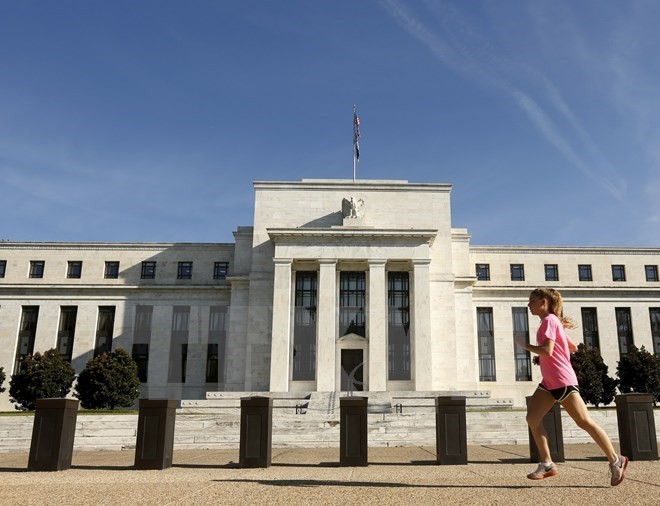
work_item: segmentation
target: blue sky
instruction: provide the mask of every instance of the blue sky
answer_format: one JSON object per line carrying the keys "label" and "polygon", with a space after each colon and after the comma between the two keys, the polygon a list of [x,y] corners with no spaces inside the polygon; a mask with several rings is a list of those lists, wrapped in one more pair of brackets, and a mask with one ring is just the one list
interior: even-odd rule
{"label": "blue sky", "polygon": [[660,246],[660,30],[660,3],[652,1],[399,1],[395,0],[329,1],[62,1],[0,0],[0,239],[38,241],[232,242],[235,227],[253,223],[253,181],[311,178],[352,178],[352,104],[357,104],[362,130],[358,179],[391,179],[452,184],[452,226],[468,228],[474,245]]}

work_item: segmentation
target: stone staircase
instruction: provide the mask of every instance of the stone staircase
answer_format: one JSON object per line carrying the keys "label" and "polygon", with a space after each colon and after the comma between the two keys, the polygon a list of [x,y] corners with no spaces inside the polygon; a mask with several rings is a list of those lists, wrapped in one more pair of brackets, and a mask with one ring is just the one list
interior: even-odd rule
{"label": "stone staircase", "polygon": [[[240,398],[257,395],[273,396],[273,426],[272,443],[274,448],[301,447],[339,447],[340,398],[346,393],[330,392],[295,393],[217,392],[209,395],[206,400],[183,400],[178,410],[175,425],[175,449],[214,449],[227,448],[238,449],[240,438]],[[366,392],[360,394],[368,397],[368,442],[370,446],[435,446],[435,397],[443,392]],[[528,435],[524,411],[513,409],[511,401],[490,399],[488,392],[445,392],[444,394],[465,396],[467,405],[468,444],[488,445],[505,444],[528,445]],[[94,415],[81,413],[77,419],[75,450],[117,450],[135,448],[138,415]],[[0,451],[29,450],[34,416],[0,416]],[[591,410],[592,416],[614,440],[619,440],[615,408]],[[589,436],[575,425],[564,412],[562,418],[565,444],[591,442]],[[660,408],[655,411],[656,428],[660,430]]]}

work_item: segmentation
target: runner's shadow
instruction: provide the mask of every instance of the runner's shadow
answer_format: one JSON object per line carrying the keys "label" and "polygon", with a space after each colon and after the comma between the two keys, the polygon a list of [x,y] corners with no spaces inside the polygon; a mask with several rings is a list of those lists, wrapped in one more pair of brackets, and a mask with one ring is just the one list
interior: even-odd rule
{"label": "runner's shadow", "polygon": [[[353,482],[349,481],[329,480],[325,481],[321,480],[252,480],[246,479],[224,480],[219,479],[214,482],[231,483],[251,483],[255,484],[288,487],[320,487],[324,486],[343,487],[370,487],[393,488],[404,488],[463,489],[467,488],[482,489],[502,489],[521,490],[525,489],[538,488],[538,485],[471,485],[435,484],[431,485],[417,484],[411,484],[387,482],[365,482],[361,481]],[[573,489],[577,488],[592,489],[608,489],[611,487],[587,485],[583,486],[568,485],[566,486],[555,486],[552,488],[568,488]]]}

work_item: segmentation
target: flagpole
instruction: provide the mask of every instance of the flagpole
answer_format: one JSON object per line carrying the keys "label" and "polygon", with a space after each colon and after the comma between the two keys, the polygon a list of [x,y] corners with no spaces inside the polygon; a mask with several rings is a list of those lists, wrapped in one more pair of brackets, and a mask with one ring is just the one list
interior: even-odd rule
{"label": "flagpole", "polygon": [[353,149],[353,181],[355,184],[356,178],[356,153],[355,146],[356,140],[355,135],[356,137],[355,129],[355,125],[356,107],[354,103],[353,108],[353,130],[354,134]]}

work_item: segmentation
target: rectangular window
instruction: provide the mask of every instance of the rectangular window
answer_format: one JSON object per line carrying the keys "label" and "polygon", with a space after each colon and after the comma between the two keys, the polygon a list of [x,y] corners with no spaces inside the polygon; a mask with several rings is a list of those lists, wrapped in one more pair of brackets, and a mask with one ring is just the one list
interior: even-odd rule
{"label": "rectangular window", "polygon": [[138,305],[136,307],[136,311],[134,331],[134,340],[142,341],[146,340],[148,342],[151,337],[151,330],[152,322],[153,306]]}
{"label": "rectangular window", "polygon": [[68,261],[67,274],[67,278],[76,279],[80,279],[82,271],[82,261]]}
{"label": "rectangular window", "polygon": [[94,357],[98,356],[104,353],[110,353],[112,349],[112,343],[115,315],[115,306],[99,306],[94,353]]}
{"label": "rectangular window", "polygon": [[489,264],[476,264],[476,275],[478,280],[482,281],[486,281],[490,280],[490,268]]}
{"label": "rectangular window", "polygon": [[156,275],[156,261],[143,261],[142,264],[141,275],[141,279],[155,279]]}
{"label": "rectangular window", "polygon": [[545,280],[548,281],[559,281],[558,266],[557,264],[545,264]]}
{"label": "rectangular window", "polygon": [[206,377],[206,383],[225,383],[225,360],[226,338],[228,326],[228,310],[227,306],[210,306],[209,331],[209,338],[207,350]]}
{"label": "rectangular window", "polygon": [[658,272],[658,266],[656,265],[646,265],[645,267],[646,281],[649,282],[655,282],[659,281]]}
{"label": "rectangular window", "polygon": [[138,377],[141,383],[146,383],[148,378],[147,374],[148,370],[149,354],[149,343],[135,343],[132,347],[132,359],[136,362],[138,370]]}
{"label": "rectangular window", "polygon": [[58,336],[57,349],[62,358],[66,361],[71,362],[74,340],[77,315],[77,306],[61,306],[60,317],[58,332]]}
{"label": "rectangular window", "polygon": [[296,275],[294,319],[293,375],[291,379],[301,381],[313,381],[316,377],[316,342],[317,338],[316,327],[317,301],[317,271],[297,271]]}
{"label": "rectangular window", "polygon": [[612,277],[613,281],[624,281],[626,280],[625,271],[625,266],[623,265],[612,265]]}
{"label": "rectangular window", "polygon": [[628,353],[630,346],[634,345],[632,328],[631,313],[630,308],[615,308],[616,321],[620,354],[624,355]]}
{"label": "rectangular window", "polygon": [[583,336],[583,343],[587,346],[599,349],[599,334],[597,316],[597,309],[587,307],[581,309]]}
{"label": "rectangular window", "polygon": [[30,261],[30,265],[29,278],[43,278],[44,275],[45,261]]}
{"label": "rectangular window", "polygon": [[410,326],[410,305],[409,272],[388,272],[388,380],[411,380],[411,342],[409,330]]}
{"label": "rectangular window", "polygon": [[352,333],[366,338],[366,318],[365,314],[366,294],[366,289],[365,272],[356,272],[340,271],[339,316],[339,335],[342,336]]}
{"label": "rectangular window", "polygon": [[592,274],[592,270],[591,265],[585,264],[581,264],[583,265],[578,265],[579,281],[593,281]]}
{"label": "rectangular window", "polygon": [[521,348],[515,344],[515,339],[520,338],[529,344],[528,308],[524,307],[523,308],[513,307],[512,310],[513,330],[515,357],[515,381],[532,381],[530,352]]}
{"label": "rectangular window", "polygon": [[5,277],[6,267],[6,260],[0,260],[0,278],[4,278]]}
{"label": "rectangular window", "polygon": [[477,314],[478,344],[479,368],[480,381],[496,381],[495,355],[494,344],[493,317],[493,311],[491,307],[477,307]]}
{"label": "rectangular window", "polygon": [[653,346],[655,355],[660,356],[660,308],[649,308],[650,315],[651,333],[652,334]]}
{"label": "rectangular window", "polygon": [[181,371],[181,383],[185,383],[186,381],[187,354],[188,354],[188,343],[181,343],[181,361],[180,365]]}
{"label": "rectangular window", "polygon": [[510,264],[511,280],[512,281],[523,281],[525,280],[524,269],[524,265],[522,264]]}
{"label": "rectangular window", "polygon": [[206,377],[206,383],[216,383],[220,382],[219,367],[219,358],[218,354],[219,350],[219,345],[216,343],[208,343],[207,346]]}
{"label": "rectangular window", "polygon": [[109,279],[118,279],[120,261],[106,261],[105,263],[104,278]]}
{"label": "rectangular window", "polygon": [[178,262],[178,266],[177,279],[192,279],[193,262]]}
{"label": "rectangular window", "polygon": [[18,344],[16,354],[13,374],[17,374],[20,370],[20,366],[23,359],[28,355],[34,354],[34,344],[36,333],[39,310],[39,306],[22,306],[22,311],[18,336]]}
{"label": "rectangular window", "polygon": [[229,262],[215,262],[214,267],[213,280],[223,280],[227,278],[228,272]]}
{"label": "rectangular window", "polygon": [[189,333],[190,306],[174,306],[173,310],[170,353],[169,362],[169,372],[168,374],[169,382],[185,382],[187,352],[187,348]]}
{"label": "rectangular window", "polygon": [[146,383],[148,376],[149,346],[151,337],[153,306],[141,305],[136,306],[134,329],[134,343],[132,349],[132,356],[138,366],[138,376],[141,382]]}

